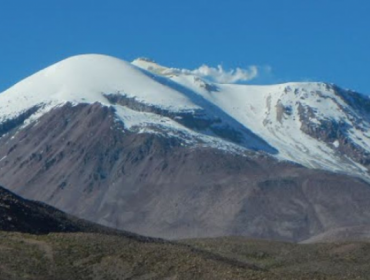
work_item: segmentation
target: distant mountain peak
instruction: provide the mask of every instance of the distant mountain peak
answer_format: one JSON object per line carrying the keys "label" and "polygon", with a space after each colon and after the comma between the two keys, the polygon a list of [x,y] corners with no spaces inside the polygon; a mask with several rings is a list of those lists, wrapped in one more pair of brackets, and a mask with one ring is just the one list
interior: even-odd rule
{"label": "distant mountain peak", "polygon": [[370,144],[370,98],[322,82],[292,83],[265,86],[215,83],[207,81],[192,71],[166,67],[152,61],[140,59],[131,63],[109,56],[92,54],[71,57],[42,70],[27,78],[0,94],[0,183],[27,197],[49,203],[63,210],[105,225],[128,229],[142,234],[173,238],[230,235],[240,235],[296,241],[304,240],[333,228],[360,225],[369,220]]}

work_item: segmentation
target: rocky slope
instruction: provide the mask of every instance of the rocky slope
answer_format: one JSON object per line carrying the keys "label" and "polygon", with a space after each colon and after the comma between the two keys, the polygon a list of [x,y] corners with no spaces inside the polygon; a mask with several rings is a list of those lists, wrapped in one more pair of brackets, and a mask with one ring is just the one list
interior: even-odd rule
{"label": "rocky slope", "polygon": [[113,110],[98,104],[90,105],[64,106],[53,110],[39,119],[38,123],[32,124],[23,129],[5,136],[0,141],[0,153],[7,155],[0,165],[1,182],[26,197],[43,201],[67,212],[98,223],[147,235],[170,238],[239,235],[286,240],[300,241],[333,228],[365,224],[369,222],[370,208],[368,202],[370,190],[366,182],[355,178],[307,168],[287,162],[279,162],[266,155],[255,153],[239,155],[210,148],[189,148],[176,138],[167,138],[156,134],[123,132],[122,124],[115,121]]}
{"label": "rocky slope", "polygon": [[367,97],[323,83],[290,84],[271,86],[253,86],[213,84],[196,77],[146,61],[138,60],[132,64],[108,57],[96,55],[85,55],[71,58],[50,67],[21,82],[0,95],[0,183],[28,198],[40,200],[79,217],[110,226],[152,236],[178,238],[236,235],[283,240],[302,241],[335,229],[370,225],[370,207],[367,202],[370,196],[367,162],[369,117]]}

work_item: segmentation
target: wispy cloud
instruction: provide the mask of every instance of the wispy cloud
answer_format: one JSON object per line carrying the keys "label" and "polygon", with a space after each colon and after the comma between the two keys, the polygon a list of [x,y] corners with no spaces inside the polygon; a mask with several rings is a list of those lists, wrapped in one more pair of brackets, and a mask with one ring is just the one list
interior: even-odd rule
{"label": "wispy cloud", "polygon": [[216,68],[205,65],[202,66],[192,71],[191,70],[192,74],[205,78],[207,78],[219,83],[233,83],[250,81],[258,76],[258,68],[255,66],[251,66],[245,69],[238,68],[229,70],[224,70],[222,66],[218,65]]}
{"label": "wispy cloud", "polygon": [[263,67],[263,69],[257,66],[249,66],[245,68],[238,68],[226,70],[220,65],[216,67],[211,67],[205,64],[194,70],[180,69],[170,69],[174,72],[198,76],[217,83],[234,83],[247,82],[257,78],[259,75],[261,70],[264,72],[268,71],[268,72],[272,71],[270,67]]}

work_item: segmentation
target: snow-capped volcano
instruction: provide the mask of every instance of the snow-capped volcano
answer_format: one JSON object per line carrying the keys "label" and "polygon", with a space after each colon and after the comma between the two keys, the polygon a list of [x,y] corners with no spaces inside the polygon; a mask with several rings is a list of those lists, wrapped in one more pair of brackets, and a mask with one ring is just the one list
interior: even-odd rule
{"label": "snow-capped volcano", "polygon": [[370,149],[369,117],[370,100],[365,96],[324,83],[293,83],[263,86],[212,83],[191,71],[166,67],[147,59],[138,59],[130,63],[104,55],[82,55],[66,59],[33,75],[0,94],[0,184],[29,199],[42,201],[74,215],[105,225],[146,235],[170,238],[182,238],[236,235],[294,241],[300,241],[344,228],[351,232],[357,227],[370,225],[369,153]]}
{"label": "snow-capped volcano", "polygon": [[147,59],[137,59],[131,63],[112,57],[101,55],[79,55],[59,62],[33,75],[0,94],[0,121],[3,125],[10,120],[33,108],[37,108],[24,120],[26,125],[35,121],[45,113],[68,102],[74,104],[97,102],[115,109],[118,120],[122,121],[126,129],[142,132],[156,133],[181,138],[187,145],[199,145],[215,147],[232,152],[255,150],[263,151],[282,160],[288,160],[313,168],[319,168],[361,176],[368,179],[368,170],[370,143],[368,107],[370,100],[364,96],[323,83],[294,83],[266,86],[255,86],[211,83],[185,71],[165,67]]}

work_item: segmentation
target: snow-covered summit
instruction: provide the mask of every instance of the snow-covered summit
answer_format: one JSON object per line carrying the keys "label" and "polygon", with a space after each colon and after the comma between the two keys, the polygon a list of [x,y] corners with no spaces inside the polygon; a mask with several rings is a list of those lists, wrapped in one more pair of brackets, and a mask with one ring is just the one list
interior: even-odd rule
{"label": "snow-covered summit", "polygon": [[132,97],[166,107],[175,106],[179,108],[196,108],[196,106],[190,102],[188,98],[182,94],[157,81],[147,73],[127,62],[110,56],[93,54],[70,57],[45,69],[40,71],[18,83],[0,95],[0,110],[1,114],[14,114],[29,107],[42,103],[46,104],[51,103],[55,104],[64,102],[81,103],[90,103],[99,102],[107,105],[107,101],[103,94],[116,93],[126,94]]}
{"label": "snow-covered summit", "polygon": [[135,127],[137,132],[163,133],[172,137],[181,137],[185,139],[196,139],[204,145],[234,150],[243,149],[262,150],[280,159],[293,161],[314,168],[322,168],[346,173],[367,174],[367,169],[370,164],[370,124],[370,100],[356,93],[342,90],[332,85],[321,83],[291,83],[265,86],[225,84],[210,83],[188,71],[165,67],[151,60],[138,58],[131,63],[105,55],[90,54],[71,57],[42,70],[18,83],[0,95],[0,125],[10,119],[35,106],[40,108],[25,124],[31,123],[47,112],[68,102],[73,104],[98,102],[105,106],[112,106],[127,128]]}

